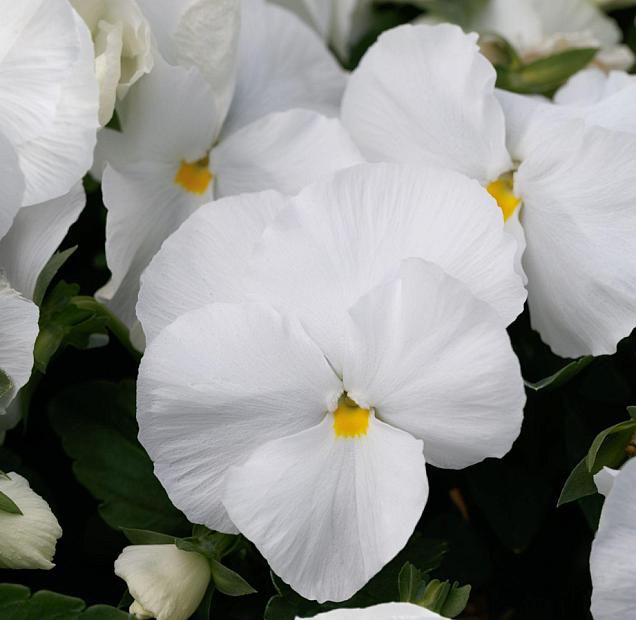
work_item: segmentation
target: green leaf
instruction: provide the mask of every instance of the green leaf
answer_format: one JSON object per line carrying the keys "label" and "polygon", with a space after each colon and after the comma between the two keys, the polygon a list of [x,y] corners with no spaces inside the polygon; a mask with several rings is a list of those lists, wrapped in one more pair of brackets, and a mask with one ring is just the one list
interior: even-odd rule
{"label": "green leaf", "polygon": [[40,591],[32,595],[26,586],[10,584],[0,584],[0,617],[9,620],[44,620],[48,619],[65,620],[134,620],[133,616],[116,608],[104,605],[98,605],[87,608],[85,603],[80,599],[63,595],[48,591]]}
{"label": "green leaf", "polygon": [[0,399],[12,389],[13,384],[9,376],[0,368]]}
{"label": "green leaf", "polygon": [[497,66],[497,86],[503,89],[524,94],[549,94],[553,92],[563,84],[573,75],[588,65],[599,50],[595,48],[579,48],[559,52],[551,56],[518,66]]}
{"label": "green leaf", "polygon": [[55,253],[49,260],[39,275],[36,284],[33,295],[33,301],[39,306],[41,305],[47,290],[53,279],[61,268],[77,249],[77,245],[63,251]]}
{"label": "green leaf", "polygon": [[423,583],[423,573],[408,561],[402,568],[398,577],[399,600],[402,602],[415,602],[422,594],[420,590]]}
{"label": "green leaf", "polygon": [[16,515],[21,515],[23,514],[19,507],[15,503],[12,499],[2,492],[0,492],[0,511]]}
{"label": "green leaf", "polygon": [[176,544],[177,539],[173,536],[147,530],[132,528],[128,528],[122,527],[121,529],[130,542],[134,545],[145,545],[168,544]]}
{"label": "green leaf", "polygon": [[584,356],[568,364],[553,374],[537,382],[531,382],[525,381],[526,388],[536,392],[549,391],[560,387],[570,381],[591,363],[595,359],[591,356]]}
{"label": "green leaf", "polygon": [[256,590],[244,579],[237,573],[226,567],[216,560],[210,560],[210,566],[215,587],[224,594],[231,596],[241,596],[256,593]]}
{"label": "green leaf", "polygon": [[416,602],[421,606],[426,608],[448,618],[454,618],[460,614],[466,607],[470,595],[471,585],[460,586],[458,582],[440,581],[434,578],[428,584],[422,597]]}
{"label": "green leaf", "polygon": [[52,400],[49,408],[52,427],[61,438],[66,453],[74,460],[73,469],[78,480],[101,502],[100,513],[106,522],[114,528],[132,528],[181,535],[189,531],[190,527],[185,518],[171,503],[161,485],[154,475],[152,462],[137,440],[138,429],[135,417],[135,384],[129,380],[118,384],[96,381],[73,387],[64,391]]}
{"label": "green leaf", "polygon": [[558,507],[565,504],[593,494],[597,493],[597,489],[592,475],[589,471],[586,464],[586,458],[584,457],[571,472],[562,490],[557,503]]}

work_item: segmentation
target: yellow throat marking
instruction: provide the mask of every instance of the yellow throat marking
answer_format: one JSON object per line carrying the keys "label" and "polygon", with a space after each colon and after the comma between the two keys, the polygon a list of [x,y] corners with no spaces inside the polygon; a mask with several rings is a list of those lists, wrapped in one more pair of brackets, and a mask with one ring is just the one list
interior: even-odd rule
{"label": "yellow throat marking", "polygon": [[513,183],[511,175],[504,175],[499,179],[490,183],[486,188],[489,193],[494,197],[503,213],[505,222],[509,217],[513,215],[522,200],[513,193]]}
{"label": "yellow throat marking", "polygon": [[194,194],[201,195],[206,192],[213,178],[213,174],[209,171],[209,156],[205,157],[195,162],[191,162],[182,161],[174,179],[175,183],[187,191]]}
{"label": "yellow throat marking", "polygon": [[337,409],[333,412],[334,420],[333,425],[334,431],[337,437],[348,438],[354,438],[366,435],[368,431],[370,410],[362,408],[345,394],[342,395],[339,400]]}

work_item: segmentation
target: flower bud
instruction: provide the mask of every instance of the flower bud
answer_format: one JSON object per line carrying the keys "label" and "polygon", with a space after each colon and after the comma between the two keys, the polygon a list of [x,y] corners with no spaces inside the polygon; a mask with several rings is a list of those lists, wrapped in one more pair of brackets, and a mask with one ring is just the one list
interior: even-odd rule
{"label": "flower bud", "polygon": [[133,545],[125,548],[115,562],[115,573],[126,581],[129,591],[135,600],[129,610],[130,614],[140,619],[156,618],[158,620],[187,620],[194,612],[202,601],[211,577],[210,568],[207,559],[198,553],[184,551],[171,544],[162,545]]}
{"label": "flower bud", "polygon": [[0,476],[0,491],[13,501],[22,514],[12,513],[0,510],[0,568],[25,569],[43,569],[48,570],[54,567],[52,560],[55,552],[56,542],[63,534],[58,522],[46,501],[31,489],[27,480],[16,473],[10,473],[5,476]]}

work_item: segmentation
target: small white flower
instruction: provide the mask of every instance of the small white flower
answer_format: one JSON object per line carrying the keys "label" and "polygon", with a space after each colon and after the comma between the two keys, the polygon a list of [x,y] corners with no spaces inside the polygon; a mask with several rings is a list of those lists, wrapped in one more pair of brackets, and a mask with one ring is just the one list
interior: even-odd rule
{"label": "small white flower", "polygon": [[23,569],[42,569],[49,570],[55,566],[52,562],[57,540],[62,536],[62,531],[54,515],[45,501],[31,489],[27,480],[14,472],[0,477],[0,490],[14,502],[22,514],[16,514],[0,511],[0,568]]}
{"label": "small white flower", "polygon": [[100,95],[99,118],[101,125],[106,125],[113,115],[116,99],[125,97],[130,87],[144,74],[151,70],[153,62],[150,27],[135,0],[71,0],[72,5],[86,23],[92,35],[95,57],[95,69],[99,86]]}
{"label": "small white flower", "polygon": [[597,532],[592,547],[590,559],[590,567],[593,587],[591,609],[594,620],[626,620],[636,615],[636,525],[633,508],[636,501],[636,459],[631,459],[623,466],[615,480],[612,490],[605,500]]}
{"label": "small white flower", "polygon": [[467,31],[475,30],[481,33],[496,33],[507,39],[516,49],[524,61],[529,62],[567,49],[591,47],[601,49],[594,62],[599,66],[609,69],[630,69],[635,59],[628,47],[620,44],[621,32],[615,22],[605,15],[588,0],[488,0],[467,25]]}
{"label": "small white flower", "polygon": [[[627,132],[624,123],[633,123],[633,106],[614,105],[612,96],[601,102],[602,107],[577,113],[568,106],[547,104],[538,99],[495,90],[496,71],[478,51],[475,34],[467,35],[454,25],[406,26],[385,32],[353,72],[343,99],[342,119],[363,152],[371,161],[393,161],[444,166],[464,173],[488,188],[502,209],[508,231],[518,239],[528,283],[528,299],[532,325],[557,354],[567,357],[613,353],[619,340],[631,332],[635,324],[636,282],[625,275],[636,272],[636,253],[632,251],[636,217],[632,204],[636,199],[636,135]],[[614,95],[627,101],[636,92],[631,86]],[[611,105],[616,113],[608,114]]]}
{"label": "small white flower", "polygon": [[337,119],[325,117],[320,112],[336,114],[345,80],[344,74],[315,33],[289,12],[258,0],[245,0],[239,50],[239,66],[235,93],[227,117],[215,108],[212,88],[197,69],[172,66],[157,58],[153,72],[142,78],[119,108],[123,132],[101,131],[97,152],[98,170],[107,162],[102,181],[103,199],[108,209],[106,255],[112,278],[97,294],[130,328],[134,327],[140,276],[165,239],[199,208],[218,197],[268,189],[294,193],[310,182],[339,169],[363,161],[359,151]]}
{"label": "small white flower", "polygon": [[[408,603],[385,603],[362,609],[340,609],[322,613],[313,617],[314,620],[430,620],[443,619],[438,614],[419,606]],[[302,620],[298,616],[295,620]]]}
{"label": "small white flower", "polygon": [[171,543],[164,545],[135,545],[126,547],[115,562],[115,574],[125,580],[131,595],[135,599],[129,610],[130,614],[140,619],[155,618],[159,620],[188,620],[202,601],[211,577],[211,571],[207,560],[200,554],[181,550]]}
{"label": "small white flower", "polygon": [[[140,311],[150,342],[140,368],[138,398],[140,438],[173,502],[193,520],[220,531],[240,531],[253,541],[278,575],[305,597],[342,601],[359,589],[405,545],[421,515],[429,493],[424,462],[455,469],[507,452],[519,432],[524,398],[520,371],[499,312],[509,316],[523,305],[522,289],[512,267],[513,242],[505,237],[495,204],[479,185],[452,172],[404,166],[364,165],[341,172],[289,199],[273,192],[241,195],[220,201],[217,209],[198,212],[168,241],[145,275]],[[234,254],[233,240],[246,235]],[[157,303],[153,310],[146,304],[153,296]],[[275,220],[267,228],[265,212]],[[174,315],[178,318],[156,334]],[[215,300],[252,303],[209,303]]]}

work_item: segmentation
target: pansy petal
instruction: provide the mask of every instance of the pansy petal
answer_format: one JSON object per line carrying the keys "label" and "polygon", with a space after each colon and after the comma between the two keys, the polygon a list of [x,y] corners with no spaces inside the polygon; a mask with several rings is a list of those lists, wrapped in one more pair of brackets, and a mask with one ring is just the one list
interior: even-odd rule
{"label": "pansy petal", "polygon": [[630,274],[636,273],[636,255],[633,250],[633,240],[636,235],[636,216],[633,206],[636,199],[636,172],[632,162],[636,160],[636,136],[596,127],[585,128],[582,122],[571,121],[545,137],[542,148],[536,149],[521,165],[516,175],[515,192],[525,200],[521,218],[527,241],[523,262],[528,279],[528,295],[532,325],[555,353],[565,357],[608,354],[615,352],[618,341],[629,334],[636,325],[636,284]]}
{"label": "pansy petal", "polygon": [[69,192],[91,167],[98,128],[98,87],[94,69],[93,48],[90,33],[82,20],[75,14],[75,24],[80,44],[79,55],[66,80],[62,82],[57,112],[53,122],[42,134],[17,146],[21,166],[26,180],[25,205],[30,205],[56,198]]}
{"label": "pansy petal", "polygon": [[348,395],[363,407],[373,406],[380,419],[423,440],[427,461],[436,466],[448,468],[463,468],[489,457],[501,457],[509,450],[520,431],[525,397],[520,368],[506,331],[489,306],[473,297],[466,286],[448,275],[435,265],[419,259],[410,259],[401,264],[399,278],[376,289],[359,300],[351,310],[350,343],[344,367],[343,382]]}
{"label": "pansy petal", "polygon": [[1,0],[0,7],[2,17],[0,28],[0,130],[16,146],[27,140],[34,138],[46,129],[56,116],[61,87],[79,54],[79,46],[74,11],[66,0]]}
{"label": "pansy petal", "polygon": [[0,369],[10,378],[12,385],[10,390],[0,398],[0,415],[13,399],[18,391],[29,379],[33,363],[33,350],[38,330],[39,311],[36,305],[21,296],[7,285],[0,272]]}
{"label": "pansy petal", "polygon": [[365,156],[374,161],[393,161],[437,165],[461,172],[485,184],[496,179],[511,168],[511,162],[505,147],[505,126],[503,113],[494,95],[495,72],[491,64],[479,53],[476,34],[466,35],[456,26],[445,24],[440,26],[418,25],[404,25],[384,33],[370,49],[351,76],[343,99],[342,120]]}
{"label": "pansy petal", "polygon": [[25,186],[25,181],[19,166],[18,156],[9,140],[0,133],[0,186],[2,189],[0,196],[0,240],[10,228],[15,217],[22,203]]}
{"label": "pansy petal", "polygon": [[636,591],[634,587],[636,580],[636,564],[633,559],[636,548],[636,524],[633,518],[633,507],[636,500],[636,460],[629,460],[623,467],[617,477],[603,507],[597,533],[591,549],[590,566],[593,587],[591,609],[594,620],[625,620],[636,615]]}
{"label": "pansy petal", "polygon": [[222,199],[203,206],[190,217],[176,232],[167,239],[142,276],[137,312],[148,342],[155,338],[160,331],[182,314],[216,301],[243,301],[246,297],[242,277],[255,246],[265,229],[287,204],[287,199],[277,192],[269,191],[256,194],[248,194]]}
{"label": "pansy petal", "polygon": [[[409,603],[385,603],[366,608],[358,609],[338,609],[326,612],[313,616],[313,620],[441,620],[442,616],[423,607]],[[295,620],[302,620],[299,617]]]}
{"label": "pansy petal", "polygon": [[297,434],[269,442],[256,448],[246,462],[229,470],[222,501],[237,528],[256,545],[275,573],[301,595],[310,599],[340,601],[347,600],[400,551],[411,535],[421,515],[428,496],[428,486],[421,442],[404,432],[389,426],[371,416],[366,435],[354,438],[336,437],[331,413],[318,425]]}
{"label": "pansy petal", "polygon": [[[157,54],[152,72],[142,77],[118,108],[125,140],[122,146],[127,153],[134,152],[144,159],[161,162],[196,161],[207,154],[218,134],[222,120],[215,109],[213,91],[197,69],[169,65]],[[121,165],[120,161],[108,161],[115,166]]]}
{"label": "pansy petal", "polygon": [[241,127],[269,113],[294,108],[312,109],[329,116],[337,115],[346,79],[345,74],[317,34],[297,17],[288,11],[260,0],[243,0],[237,80],[234,97],[223,131],[226,136]]}
{"label": "pansy petal", "polygon": [[491,304],[499,315],[502,324],[508,324],[522,311],[526,291],[514,269],[515,241],[503,231],[503,218],[493,199],[479,184],[451,171],[395,164],[364,164],[339,172],[327,181],[313,184],[291,200],[293,207],[284,211],[266,231],[250,262],[248,290],[275,305],[297,315],[337,370],[342,368],[343,338],[348,308],[395,269],[403,258],[420,257],[437,263],[450,274],[466,283],[475,295]]}
{"label": "pansy petal", "polygon": [[555,93],[554,100],[558,105],[593,105],[623,89],[636,83],[636,77],[622,71],[611,71],[609,74],[597,68],[590,68],[578,72],[573,76]]}
{"label": "pansy petal", "polygon": [[310,183],[341,169],[362,162],[363,158],[345,130],[337,119],[325,117],[314,111],[297,109],[268,115],[236,131],[216,147],[212,154],[212,167],[216,175],[216,186],[219,196],[274,189],[286,194],[294,194]]}
{"label": "pansy petal", "polygon": [[120,170],[107,166],[103,176],[102,187],[104,203],[108,210],[106,233],[106,258],[112,277],[108,284],[98,292],[98,297],[107,302],[115,314],[131,328],[134,323],[140,276],[165,239],[181,225],[198,207],[211,199],[211,189],[200,195],[185,191],[173,181],[177,172],[177,165],[146,162],[126,166]]}
{"label": "pansy petal", "polygon": [[162,55],[170,63],[187,67],[194,66],[199,70],[211,86],[219,116],[224,117],[230,104],[234,88],[240,23],[240,0],[139,0],[144,12],[150,21]]}
{"label": "pansy petal", "polygon": [[153,460],[156,474],[176,506],[180,508],[193,523],[203,523],[214,530],[235,531],[221,504],[221,492],[227,467],[242,461],[258,446],[270,440],[295,433],[317,424],[334,405],[342,389],[339,381],[316,346],[295,321],[288,321],[266,306],[252,305],[212,304],[181,316],[149,344],[140,367],[137,412],[140,428],[140,440]]}
{"label": "pansy petal", "polygon": [[0,240],[0,265],[12,287],[28,298],[32,298],[39,275],[66,235],[70,226],[76,221],[86,202],[86,197],[82,186],[79,182],[69,194],[47,202],[20,209],[8,234]]}

